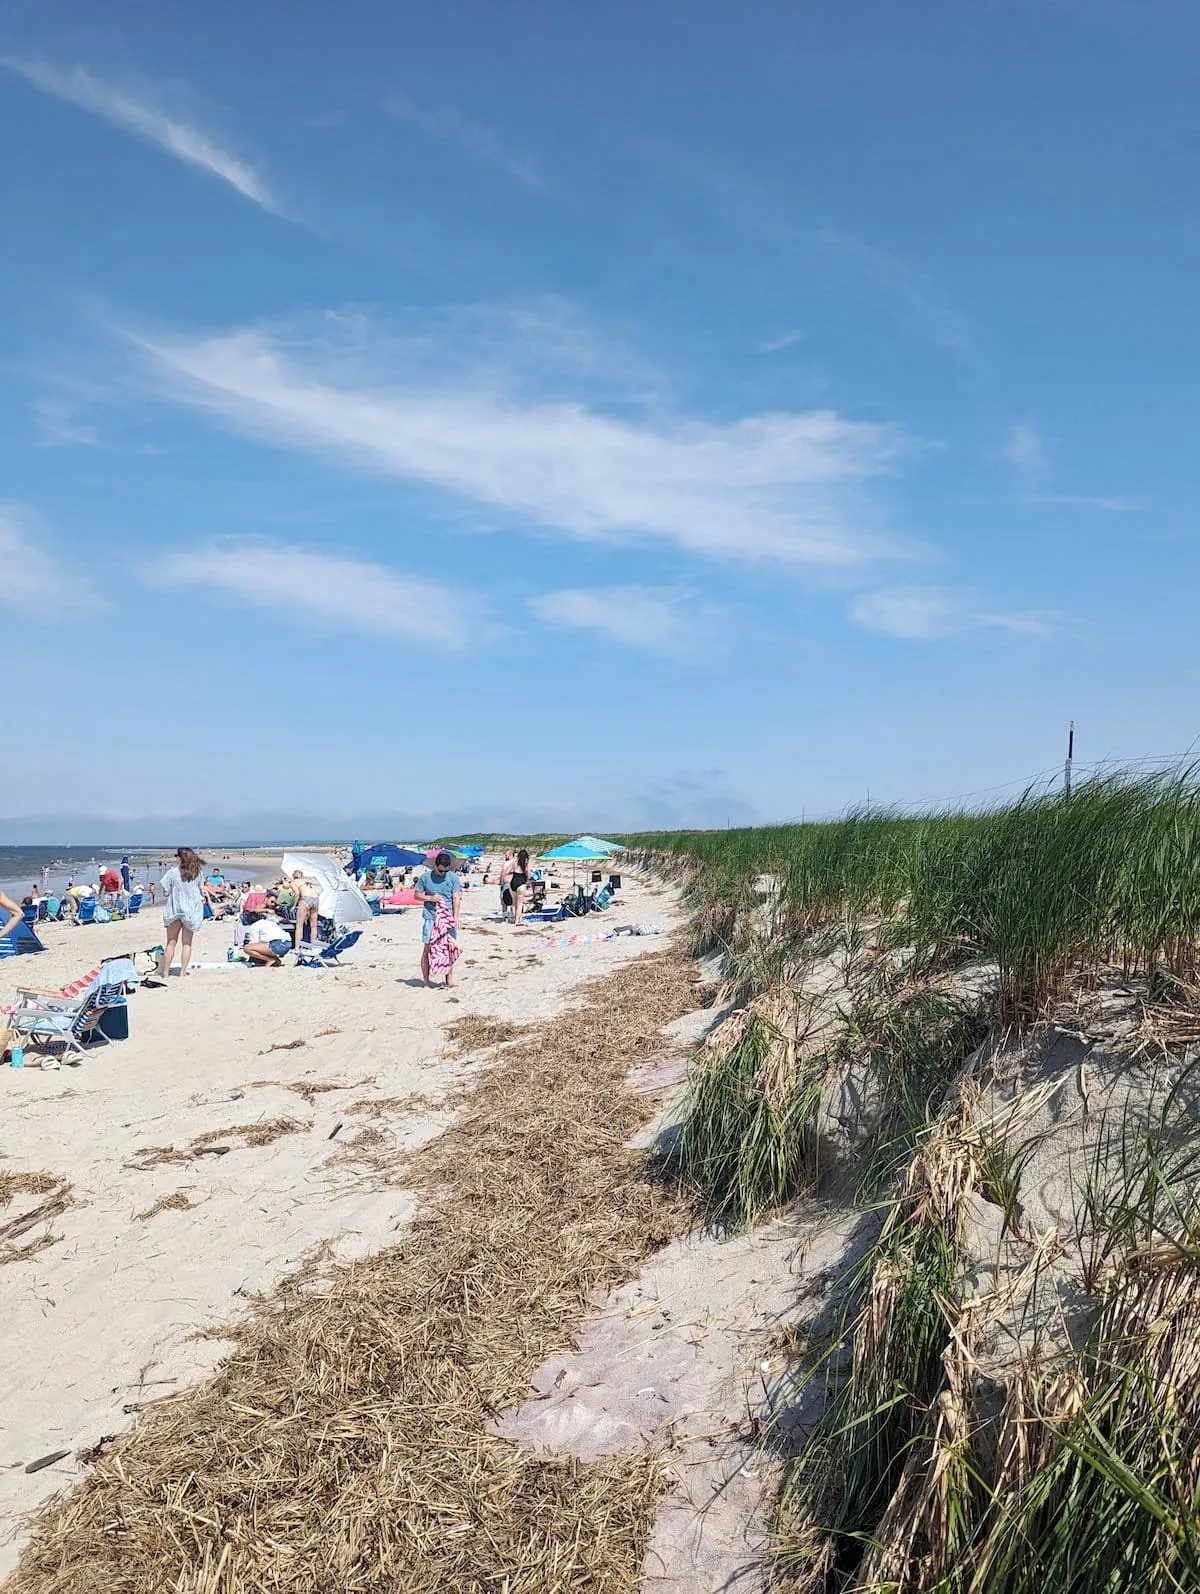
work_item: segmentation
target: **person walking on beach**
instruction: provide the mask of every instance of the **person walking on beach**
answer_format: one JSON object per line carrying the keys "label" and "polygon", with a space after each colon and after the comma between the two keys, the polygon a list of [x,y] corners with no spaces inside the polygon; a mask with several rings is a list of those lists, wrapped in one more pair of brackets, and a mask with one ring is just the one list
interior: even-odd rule
{"label": "person walking on beach", "polygon": [[529,882],[529,852],[522,848],[517,854],[515,870],[511,876],[510,887],[512,897],[514,926],[521,926],[523,922],[524,903],[525,895]]}
{"label": "person walking on beach", "polygon": [[459,877],[451,868],[452,859],[449,853],[439,852],[434,859],[433,867],[422,872],[416,883],[415,894],[418,902],[423,904],[421,973],[426,987],[432,984],[431,974],[444,975],[446,987],[452,987],[454,966],[460,953],[457,941],[461,918],[461,901],[462,885]]}
{"label": "person walking on beach", "polygon": [[503,915],[507,918],[512,905],[511,880],[516,868],[514,850],[510,848],[505,851],[499,874],[500,903]]}
{"label": "person walking on beach", "polygon": [[203,922],[206,894],[202,879],[203,860],[192,848],[180,847],[176,851],[177,864],[166,871],[161,882],[165,893],[164,916],[167,938],[160,964],[159,977],[165,980],[169,974],[177,944],[182,941],[180,976],[188,975],[194,935]]}

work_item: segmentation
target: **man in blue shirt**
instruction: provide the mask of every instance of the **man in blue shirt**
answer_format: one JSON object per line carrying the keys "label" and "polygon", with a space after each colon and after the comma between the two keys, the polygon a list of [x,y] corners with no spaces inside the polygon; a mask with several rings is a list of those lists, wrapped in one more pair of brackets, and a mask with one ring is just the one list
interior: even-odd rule
{"label": "man in blue shirt", "polygon": [[456,940],[461,920],[461,898],[462,886],[459,876],[451,870],[452,859],[449,853],[439,851],[434,860],[433,867],[422,872],[415,883],[415,896],[423,905],[422,941],[423,947],[421,963],[422,975],[426,984],[431,984],[428,945],[433,929],[438,903],[444,901],[453,915],[455,925],[454,934]]}

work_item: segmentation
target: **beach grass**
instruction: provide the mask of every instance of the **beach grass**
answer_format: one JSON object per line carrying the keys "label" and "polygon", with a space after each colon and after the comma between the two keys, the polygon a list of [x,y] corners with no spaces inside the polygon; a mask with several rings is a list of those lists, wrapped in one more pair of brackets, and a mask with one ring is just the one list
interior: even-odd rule
{"label": "beach grass", "polygon": [[968,954],[999,965],[999,1017],[1015,1022],[1043,1014],[1071,976],[1094,977],[1105,968],[1194,979],[1200,960],[1200,771],[1190,767],[1146,776],[1113,773],[1079,783],[1071,794],[1032,791],[1010,807],[986,813],[951,812],[919,817],[858,813],[833,822],[721,831],[645,833],[623,838],[644,856],[688,858],[695,868],[689,887],[715,942],[729,946],[736,937],[736,914],[755,882],[769,876],[776,894],[776,933],[804,936],[823,926],[868,918],[898,923],[919,951],[942,962]]}

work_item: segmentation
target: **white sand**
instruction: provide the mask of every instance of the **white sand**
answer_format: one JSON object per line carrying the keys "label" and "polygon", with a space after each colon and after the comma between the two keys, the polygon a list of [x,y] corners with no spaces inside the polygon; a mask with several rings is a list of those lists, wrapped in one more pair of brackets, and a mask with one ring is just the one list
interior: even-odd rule
{"label": "white sand", "polygon": [[[501,1415],[494,1430],[534,1452],[574,1456],[586,1462],[605,1455],[654,1451],[663,1456],[670,1488],[658,1512],[639,1581],[644,1594],[758,1594],[764,1587],[771,1510],[780,1480],[780,1464],[759,1439],[760,1427],[778,1419],[792,1429],[806,1414],[795,1408],[794,1376],[771,1342],[780,1328],[814,1323],[826,1304],[826,1272],[844,1260],[858,1215],[813,1201],[729,1239],[701,1231],[678,1238],[648,1260],[638,1277],[602,1298],[570,1352],[554,1356],[537,1371],[528,1402]],[[634,1143],[645,1146],[678,1120],[686,1055],[668,1051],[629,1076],[635,1090],[666,1090],[660,1113]],[[681,1048],[697,1040],[730,1011],[710,1009],[688,1014],[667,1029]]]}
{"label": "white sand", "polygon": [[[538,949],[546,930],[485,922],[498,897],[490,886],[467,893],[461,986],[451,995],[419,986],[419,913],[373,920],[340,969],[206,970],[131,998],[129,1041],[91,1050],[79,1066],[56,1071],[2,1069],[1,1169],[50,1172],[70,1179],[74,1201],[66,1212],[16,1241],[22,1246],[48,1231],[55,1242],[29,1258],[0,1265],[5,1351],[0,1396],[0,1576],[10,1569],[25,1538],[24,1513],[81,1472],[73,1453],[127,1427],[137,1406],[183,1388],[212,1368],[227,1347],[195,1336],[245,1310],[245,1301],[324,1249],[344,1259],[392,1244],[415,1208],[412,1196],[346,1161],[354,1136],[373,1123],[387,1130],[398,1150],[430,1139],[449,1119],[437,1103],[472,1064],[444,1057],[443,1024],[476,1012],[529,1023],[547,1019],[569,1006],[582,982],[664,945],[664,938],[624,938],[572,948]],[[162,941],[161,912],[149,911],[124,924],[46,927],[47,953],[0,962],[0,1003],[10,1002],[18,984],[58,987],[107,957]],[[143,1167],[151,1148],[185,1149],[198,1134],[282,1117],[299,1119],[304,1128],[257,1149],[222,1135],[229,1153]],[[629,922],[678,923],[673,897],[627,876],[619,909],[577,926],[584,933]],[[197,937],[197,959],[223,962],[232,924],[210,922]],[[348,1112],[359,1101],[422,1096],[373,1118]],[[193,1204],[140,1222],[136,1215],[178,1191]],[[310,1100],[287,1086],[328,1081],[343,1087]],[[60,1448],[72,1453],[59,1463],[28,1475],[27,1464]],[[22,1196],[0,1211],[2,1223],[35,1206],[39,1197]],[[269,1052],[268,1047],[297,1039],[305,1046]]]}

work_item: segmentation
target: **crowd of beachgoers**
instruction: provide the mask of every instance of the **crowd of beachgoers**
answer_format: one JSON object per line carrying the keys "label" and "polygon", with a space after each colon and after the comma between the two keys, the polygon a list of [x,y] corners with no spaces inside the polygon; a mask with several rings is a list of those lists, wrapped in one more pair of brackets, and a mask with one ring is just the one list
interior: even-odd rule
{"label": "crowd of beachgoers", "polygon": [[[177,967],[181,977],[190,973],[194,936],[206,918],[233,922],[228,961],[279,968],[288,957],[326,956],[356,938],[343,920],[421,910],[421,971],[424,983],[454,984],[464,891],[494,885],[498,893],[498,918],[522,927],[527,912],[540,918],[563,911],[547,904],[548,893],[563,890],[554,861],[536,867],[527,848],[511,848],[488,859],[480,846],[465,851],[387,847],[388,856],[370,856],[354,848],[327,854],[296,853],[280,873],[210,864],[193,848],[179,847],[172,858],[150,863],[123,855],[119,862],[93,865],[97,876],[50,888],[50,868],[16,900],[0,890],[0,936],[23,923],[33,929],[45,922],[101,923],[136,917],[146,908],[161,908],[164,933],[152,979],[165,980]],[[605,906],[619,877],[612,876],[609,886],[589,895],[578,892],[577,912]]]}

